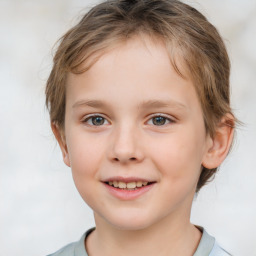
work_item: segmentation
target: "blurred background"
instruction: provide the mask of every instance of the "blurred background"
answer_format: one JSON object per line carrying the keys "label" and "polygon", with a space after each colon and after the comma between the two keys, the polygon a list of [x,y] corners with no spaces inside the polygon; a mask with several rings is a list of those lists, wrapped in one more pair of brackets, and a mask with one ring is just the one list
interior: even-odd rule
{"label": "blurred background", "polygon": [[[97,1],[80,0],[0,0],[0,165],[0,255],[11,256],[24,255],[28,256],[45,255],[53,252],[70,242],[78,240],[85,231],[94,225],[92,212],[81,199],[73,183],[70,169],[64,165],[61,155],[50,129],[48,114],[44,105],[44,88],[52,63],[52,47],[59,37],[68,29],[77,22],[84,12],[97,3]],[[215,236],[221,245],[234,256],[256,255],[256,172],[254,164],[256,155],[256,0],[201,0],[193,1],[185,1],[197,8],[216,26],[224,38],[231,58],[232,66],[231,82],[232,88],[232,106],[237,117],[246,124],[238,129],[235,144],[231,153],[221,167],[214,181],[204,188],[195,199],[192,211],[192,222],[204,226],[211,235]]]}

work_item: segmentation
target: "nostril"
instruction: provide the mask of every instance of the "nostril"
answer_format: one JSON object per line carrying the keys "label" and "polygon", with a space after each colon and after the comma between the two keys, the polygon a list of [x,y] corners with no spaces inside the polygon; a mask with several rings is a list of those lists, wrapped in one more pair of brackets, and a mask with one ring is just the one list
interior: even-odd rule
{"label": "nostril", "polygon": [[[128,160],[135,161],[136,161],[136,158],[134,157],[133,157]],[[114,158],[114,161],[118,161],[116,162],[121,161],[117,158]]]}

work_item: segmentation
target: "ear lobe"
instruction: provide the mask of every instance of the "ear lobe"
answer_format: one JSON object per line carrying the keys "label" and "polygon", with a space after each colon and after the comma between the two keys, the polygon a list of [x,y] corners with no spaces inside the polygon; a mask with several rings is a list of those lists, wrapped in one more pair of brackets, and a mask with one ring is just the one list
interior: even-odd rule
{"label": "ear lobe", "polygon": [[63,132],[57,125],[56,123],[51,123],[51,128],[58,143],[62,152],[63,160],[66,165],[70,167],[70,161],[67,147]]}
{"label": "ear lobe", "polygon": [[220,122],[213,138],[211,138],[211,144],[208,149],[205,155],[204,156],[202,164],[205,168],[209,169],[213,169],[216,168],[223,162],[227,155],[230,149],[233,140],[234,132],[234,120],[233,116],[229,115],[225,115]]}

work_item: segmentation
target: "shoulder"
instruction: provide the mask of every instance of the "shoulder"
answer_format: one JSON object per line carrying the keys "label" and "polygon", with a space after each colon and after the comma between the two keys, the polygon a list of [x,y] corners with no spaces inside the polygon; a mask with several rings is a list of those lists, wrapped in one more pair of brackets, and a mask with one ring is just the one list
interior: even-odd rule
{"label": "shoulder", "polygon": [[215,242],[214,247],[212,249],[211,254],[210,252],[209,256],[231,256],[231,254],[230,254],[222,248],[219,246],[217,242]]}
{"label": "shoulder", "polygon": [[75,248],[77,244],[77,242],[76,242],[69,244],[65,246],[56,252],[52,254],[48,255],[49,256],[74,256],[75,254]]}
{"label": "shoulder", "polygon": [[194,255],[192,256],[200,256],[204,255],[213,256],[231,256],[231,254],[230,254],[220,247],[216,241],[215,238],[208,234],[204,228],[202,227],[197,226],[201,231],[202,232],[202,236],[198,247]]}
{"label": "shoulder", "polygon": [[94,229],[93,227],[92,229],[90,229],[85,233],[83,235],[80,239],[79,241],[71,243],[65,246],[59,250],[52,254],[48,255],[49,256],[88,256],[88,255],[85,248],[84,243],[84,242],[86,238]]}

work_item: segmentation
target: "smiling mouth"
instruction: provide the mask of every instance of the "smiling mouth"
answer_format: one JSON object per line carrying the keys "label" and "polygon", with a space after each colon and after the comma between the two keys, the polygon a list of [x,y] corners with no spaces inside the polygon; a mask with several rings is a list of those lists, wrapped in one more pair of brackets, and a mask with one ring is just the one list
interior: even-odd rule
{"label": "smiling mouth", "polygon": [[137,181],[129,182],[128,183],[120,181],[109,181],[104,183],[115,188],[125,190],[136,190],[141,188],[144,187],[148,186],[156,182]]}

